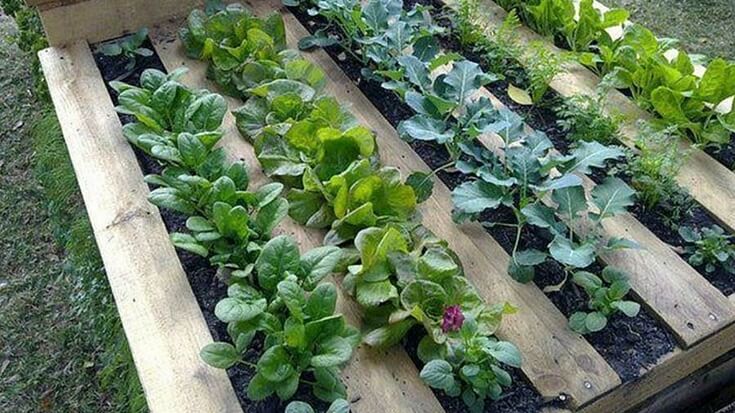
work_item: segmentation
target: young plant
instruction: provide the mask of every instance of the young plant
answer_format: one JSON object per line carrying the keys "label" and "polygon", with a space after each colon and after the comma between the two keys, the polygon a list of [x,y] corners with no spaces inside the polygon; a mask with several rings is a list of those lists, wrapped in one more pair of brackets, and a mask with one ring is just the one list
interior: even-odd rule
{"label": "young plant", "polygon": [[413,325],[422,324],[427,334],[421,341],[418,354],[426,364],[420,376],[430,385],[454,397],[462,395],[465,402],[473,411],[484,404],[486,398],[498,399],[503,388],[511,385],[510,375],[503,369],[503,364],[513,367],[520,367],[520,353],[511,343],[499,341],[493,337],[503,315],[514,312],[514,308],[508,305],[488,306],[465,278],[459,261],[444,241],[437,238],[422,226],[390,224],[384,227],[364,229],[358,235],[354,243],[360,254],[360,264],[351,266],[343,283],[362,306],[366,323],[371,330],[363,337],[368,345],[384,348],[399,342]]}
{"label": "young plant", "polygon": [[[255,375],[248,384],[247,395],[252,400],[261,400],[275,393],[282,400],[288,400],[293,396],[301,383],[308,384],[317,398],[329,402],[346,398],[345,388],[340,379],[340,370],[349,360],[360,339],[359,331],[346,323],[342,314],[335,314],[337,299],[336,287],[331,283],[319,283],[335,270],[343,254],[337,247],[320,247],[301,255],[295,240],[287,236],[278,236],[264,245],[249,274],[233,274],[227,297],[218,302],[214,314],[227,325],[227,330],[233,343],[217,342],[205,346],[201,352],[202,360],[215,367],[226,369],[240,363],[255,370]],[[263,335],[266,349],[255,364],[245,360],[245,355],[257,333]]]}
{"label": "young plant", "polygon": [[704,266],[705,271],[708,273],[714,272],[718,267],[723,269],[729,273],[735,274],[735,243],[733,243],[733,236],[727,235],[721,227],[714,225],[715,226],[698,229],[684,226],[679,228],[679,234],[687,243],[684,250],[685,254],[689,255],[689,263],[695,266]]}
{"label": "young plant", "polygon": [[[286,406],[285,413],[315,413],[314,408],[309,404],[305,402],[299,401],[293,401]],[[350,407],[349,402],[344,399],[336,399],[328,408],[325,413],[350,413]]]}
{"label": "young plant", "polygon": [[135,67],[138,57],[149,57],[153,55],[153,51],[142,46],[148,35],[148,28],[141,28],[137,32],[122,39],[109,41],[101,44],[98,50],[103,54],[110,57],[121,56],[128,60],[125,67],[126,73],[119,76],[117,80],[125,79],[131,74]]}
{"label": "young plant", "polygon": [[560,106],[556,108],[557,122],[565,133],[567,138],[573,142],[586,141],[596,141],[606,145],[613,144],[619,140],[619,128],[622,117],[610,117],[603,114],[602,103],[603,96],[599,94],[593,96],[577,95],[564,99]]}
{"label": "young plant", "polygon": [[[541,132],[525,133],[522,118],[504,108],[499,114],[506,126],[498,133],[502,139],[498,144],[503,156],[477,146],[464,146],[464,152],[468,157],[458,162],[457,167],[461,172],[475,176],[476,180],[466,182],[454,189],[453,194],[456,221],[476,220],[482,212],[503,206],[512,209],[516,223],[488,222],[489,226],[502,225],[516,228],[516,237],[508,273],[519,282],[530,282],[535,276],[534,266],[542,263],[550,256],[568,269],[585,268],[592,264],[601,250],[621,248],[632,245],[629,241],[620,239],[604,240],[601,234],[603,220],[624,212],[633,202],[632,197],[634,193],[622,180],[609,178],[592,189],[590,196],[594,208],[590,208],[580,176],[591,173],[591,168],[603,168],[607,161],[621,157],[624,152],[617,147],[607,147],[595,142],[583,142],[566,157],[556,153],[550,140]],[[537,250],[519,250],[521,234],[528,223],[550,233],[553,239],[546,252]]]}
{"label": "young plant", "polygon": [[589,298],[588,304],[589,312],[576,312],[569,318],[569,325],[571,329],[581,334],[588,334],[600,331],[605,328],[610,318],[619,312],[629,317],[634,317],[640,312],[640,305],[633,301],[624,300],[631,288],[629,284],[627,274],[617,269],[608,266],[603,269],[600,277],[587,271],[580,271],[573,274],[572,280],[574,284],[583,288]]}

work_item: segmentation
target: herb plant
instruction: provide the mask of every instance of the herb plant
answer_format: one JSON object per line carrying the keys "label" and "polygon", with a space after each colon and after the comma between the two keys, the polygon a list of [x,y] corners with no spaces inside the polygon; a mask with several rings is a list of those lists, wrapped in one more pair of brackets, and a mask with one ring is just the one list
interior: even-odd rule
{"label": "herb plant", "polygon": [[564,100],[556,109],[556,113],[559,118],[557,122],[565,133],[567,138],[573,142],[584,141],[596,141],[606,145],[612,144],[619,140],[619,125],[621,121],[621,117],[611,117],[604,115],[602,107],[603,95],[597,94],[593,96],[575,95]]}
{"label": "herb plant", "polygon": [[704,266],[706,272],[710,273],[715,271],[718,267],[723,269],[732,274],[735,274],[735,244],[733,241],[733,236],[727,235],[721,227],[714,225],[715,226],[698,229],[684,226],[679,228],[679,234],[687,243],[684,250],[685,254],[689,255],[689,263],[695,266]]}

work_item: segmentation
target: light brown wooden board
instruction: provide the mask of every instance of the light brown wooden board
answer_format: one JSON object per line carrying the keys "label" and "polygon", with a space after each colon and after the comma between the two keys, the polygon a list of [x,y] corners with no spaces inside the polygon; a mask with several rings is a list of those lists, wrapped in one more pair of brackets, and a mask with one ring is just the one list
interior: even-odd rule
{"label": "light brown wooden board", "polygon": [[[361,345],[342,375],[347,385],[350,399],[359,399],[353,406],[354,412],[439,412],[444,410],[430,389],[423,384],[419,377],[417,368],[402,348],[396,348],[386,352],[376,352]],[[157,52],[167,70],[171,71],[184,65],[190,70],[181,81],[189,86],[217,91],[216,85],[206,80],[206,63],[189,59],[185,55],[183,48],[175,33],[182,22],[172,22],[155,27],[151,32],[151,37]],[[226,149],[231,160],[240,159],[249,164],[252,186],[256,187],[268,182],[268,178],[262,173],[252,147],[239,134],[236,128],[234,116],[228,112],[224,125],[225,135],[219,144]],[[288,218],[276,229],[276,233],[285,233],[295,237],[299,243],[302,252],[320,245],[324,235],[323,231],[304,228]],[[358,305],[340,292],[338,311],[344,313],[350,323],[359,326],[361,313]],[[233,110],[242,105],[241,101],[227,97],[229,108]]]}
{"label": "light brown wooden board", "polygon": [[[690,152],[676,178],[678,183],[689,191],[693,198],[712,214],[714,218],[731,231],[735,233],[735,210],[732,206],[735,199],[735,174],[703,151],[692,147],[688,141],[680,138],[679,143],[681,150]],[[617,90],[612,90],[606,94],[604,111],[610,115],[623,115],[625,119],[621,128],[624,144],[634,147],[639,131],[638,120],[649,120],[654,117],[640,108],[631,100]],[[568,64],[566,68],[551,81],[551,87],[562,96],[587,95],[594,95],[600,80],[596,75],[581,65],[573,62]],[[491,31],[500,27],[507,14],[503,9],[490,0],[481,0],[481,7],[487,29]],[[554,54],[565,53],[546,39],[524,26],[520,26],[515,32],[523,43],[538,42]],[[450,6],[455,5],[457,0],[441,0]]]}
{"label": "light brown wooden board", "polygon": [[[603,262],[626,271],[630,276],[630,283],[635,294],[639,296],[643,305],[650,309],[673,333],[684,348],[690,347],[735,321],[735,307],[727,298],[667,245],[630,214],[626,213],[604,220],[603,225],[605,238],[622,237],[634,240],[640,245],[641,249],[627,249],[604,253],[600,257]],[[480,138],[487,147],[495,148],[502,144],[502,139],[496,135],[489,135]],[[477,93],[490,99],[496,109],[506,107],[498,98],[484,88]],[[584,184],[588,192],[596,185],[590,178],[584,178]],[[533,130],[525,124],[527,132]]]}
{"label": "light brown wooden board", "polygon": [[[620,382],[618,376],[593,348],[582,337],[568,330],[565,318],[536,286],[516,284],[506,273],[509,257],[489,234],[477,223],[458,228],[451,220],[452,203],[449,190],[441,181],[435,180],[434,195],[420,207],[424,224],[439,236],[447,240],[460,257],[469,278],[489,303],[508,301],[521,308],[519,313],[507,317],[498,335],[517,344],[524,355],[524,373],[544,397],[551,399],[562,393],[569,394],[580,406],[617,386]],[[303,54],[323,69],[330,80],[327,92],[342,101],[351,103],[352,111],[362,124],[370,126],[376,134],[383,163],[400,168],[404,175],[414,171],[429,171],[428,167],[408,145],[399,138],[395,130],[323,50]],[[285,20],[289,44],[293,45],[308,32],[288,11],[281,10]],[[254,9],[265,12],[279,8],[279,1],[252,2]]]}
{"label": "light brown wooden board", "polygon": [[86,40],[92,43],[113,38],[170,18],[185,15],[194,7],[198,7],[203,4],[203,0],[160,0],[156,1],[144,0],[86,0],[86,1],[70,4],[41,11],[41,16],[50,46],[56,46],[79,40]]}
{"label": "light brown wooden board", "polygon": [[40,52],[39,56],[84,200],[107,275],[138,372],[151,412],[242,412],[226,374],[203,363],[199,357],[200,348],[213,341],[157,209],[147,201],[148,190],[133,152],[122,134],[121,125],[86,42],[77,42],[67,48],[49,48]]}

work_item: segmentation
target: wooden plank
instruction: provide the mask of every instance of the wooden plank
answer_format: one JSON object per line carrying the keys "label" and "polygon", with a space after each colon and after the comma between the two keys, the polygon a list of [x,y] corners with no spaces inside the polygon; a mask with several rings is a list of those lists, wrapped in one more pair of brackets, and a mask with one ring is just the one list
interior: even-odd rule
{"label": "wooden plank", "polygon": [[[434,195],[419,208],[426,226],[439,236],[447,240],[460,257],[469,278],[489,303],[508,301],[521,308],[518,314],[509,317],[497,335],[518,344],[524,356],[524,372],[531,382],[544,397],[551,399],[563,393],[571,396],[575,403],[582,405],[619,385],[619,377],[586,340],[569,329],[565,318],[536,286],[516,283],[506,273],[509,257],[491,236],[477,223],[458,228],[451,219],[452,203],[449,190],[441,181],[435,180]],[[342,101],[351,103],[352,111],[363,125],[369,125],[376,134],[384,164],[400,168],[405,175],[414,171],[429,171],[430,169],[406,143],[399,138],[397,132],[322,49],[303,55],[324,69],[329,80],[326,92]],[[284,16],[289,44],[293,45],[309,32],[287,11],[281,10]],[[279,8],[281,4],[275,0],[250,3],[255,10],[265,12]]]}
{"label": "wooden plank", "polygon": [[[735,321],[735,308],[727,298],[667,245],[630,214],[626,213],[604,220],[602,225],[604,238],[622,237],[634,240],[643,248],[639,249],[627,249],[603,253],[600,258],[605,263],[626,271],[630,276],[630,283],[635,294],[641,298],[641,303],[645,306],[671,330],[684,348],[688,348]],[[495,134],[480,136],[484,145],[492,149],[496,149],[502,146],[502,138]],[[489,98],[495,108],[507,108],[499,99],[483,87],[477,94]],[[584,177],[583,181],[588,192],[596,185],[591,179]],[[525,124],[526,131],[531,132],[532,128]]]}
{"label": "wooden plank", "polygon": [[186,15],[192,8],[201,6],[204,0],[160,0],[156,1],[142,0],[89,0],[82,2],[48,9],[41,12],[41,16],[50,46],[56,46],[79,40],[86,40],[90,42],[96,42],[120,36],[125,34],[167,19]]}
{"label": "wooden plank", "polygon": [[[397,348],[387,352],[374,352],[366,346],[361,346],[342,374],[351,399],[358,398],[352,409],[358,413],[367,412],[440,412],[444,410],[432,392],[420,379],[417,368],[402,348]],[[183,47],[175,35],[182,22],[172,22],[152,29],[151,36],[155,49],[169,72],[184,65],[190,70],[181,81],[191,87],[217,90],[216,85],[206,80],[206,63],[189,59],[185,55]],[[252,147],[239,134],[236,128],[234,116],[228,112],[225,118],[224,128],[225,134],[219,145],[226,147],[230,160],[241,159],[251,166],[250,171],[252,185],[257,186],[268,182],[268,178],[262,173]],[[302,250],[307,250],[321,245],[325,232],[302,227],[288,218],[277,228],[277,232],[289,234],[297,239]],[[344,314],[350,323],[359,327],[361,314],[359,305],[341,292],[337,310]],[[242,105],[241,101],[227,97],[229,108],[233,110]]]}
{"label": "wooden plank", "polygon": [[[680,150],[690,152],[676,178],[678,183],[689,191],[693,198],[712,214],[714,218],[731,231],[735,233],[735,208],[732,208],[732,202],[735,198],[735,174],[703,151],[695,148],[685,139],[679,139]],[[639,107],[618,90],[610,90],[606,95],[604,111],[607,115],[624,114],[624,121],[621,128],[622,143],[635,148],[635,141],[640,131],[638,125],[638,120],[651,120],[653,116]],[[600,80],[595,74],[576,62],[571,62],[551,81],[550,86],[562,96],[568,97],[580,94],[590,96],[595,96]],[[481,0],[483,21],[489,31],[499,28],[508,14],[491,0]],[[556,47],[547,39],[540,36],[525,26],[521,26],[515,31],[522,43],[539,42],[547,49],[557,55],[565,52]],[[458,0],[441,0],[450,6],[456,5]]]}
{"label": "wooden plank", "polygon": [[225,371],[208,367],[199,357],[200,348],[213,341],[157,209],[147,201],[148,190],[133,152],[122,134],[121,126],[87,44],[78,41],[67,48],[49,48],[40,52],[39,56],[60,123],[108,278],[150,410],[156,412],[242,412]]}
{"label": "wooden plank", "polygon": [[735,325],[730,325],[715,335],[688,350],[677,349],[662,358],[660,362],[646,370],[640,379],[624,384],[610,393],[579,410],[579,413],[598,413],[621,412],[627,411],[651,398],[655,398],[664,389],[689,376],[702,367],[732,350],[735,342]]}
{"label": "wooden plank", "polygon": [[37,7],[40,11],[47,10],[52,8],[59,7],[82,2],[88,0],[25,0],[25,2],[28,6]]}

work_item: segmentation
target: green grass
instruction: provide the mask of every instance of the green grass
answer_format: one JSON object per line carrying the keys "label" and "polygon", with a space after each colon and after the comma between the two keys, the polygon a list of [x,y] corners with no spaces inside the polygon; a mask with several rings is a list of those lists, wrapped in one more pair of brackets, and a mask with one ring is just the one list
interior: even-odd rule
{"label": "green grass", "polygon": [[681,40],[685,50],[694,53],[702,54],[712,57],[719,56],[735,60],[735,1],[729,0],[601,0],[602,3],[610,7],[623,7],[630,11],[632,20],[645,26],[661,37],[672,37]]}
{"label": "green grass", "polygon": [[146,407],[87,218],[57,120],[47,103],[36,97],[32,72],[34,60],[5,39],[16,33],[11,19],[0,14],[0,215],[0,282],[0,412],[144,412]]}

